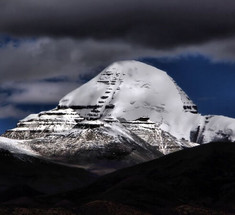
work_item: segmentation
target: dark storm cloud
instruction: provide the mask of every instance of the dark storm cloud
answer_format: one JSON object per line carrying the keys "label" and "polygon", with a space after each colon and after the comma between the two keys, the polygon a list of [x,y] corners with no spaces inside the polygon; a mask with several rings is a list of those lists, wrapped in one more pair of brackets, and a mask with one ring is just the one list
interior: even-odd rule
{"label": "dark storm cloud", "polygon": [[32,36],[44,36],[61,37],[66,36],[77,38],[89,38],[105,40],[120,39],[129,42],[136,43],[157,48],[169,48],[184,45],[195,44],[212,40],[230,37],[235,34],[235,2],[232,0],[193,0],[166,0],[162,1],[150,0],[139,1],[133,0],[88,0],[84,1],[78,0],[39,0],[8,0],[0,3],[0,31],[17,35]]}
{"label": "dark storm cloud", "polygon": [[[155,57],[178,57],[184,55],[199,53],[207,56],[216,61],[224,60],[235,61],[235,0],[229,0],[139,0],[28,0],[0,0],[0,112],[0,118],[8,117],[22,117],[28,114],[18,108],[16,104],[41,104],[56,103],[65,94],[83,83],[100,71],[99,67],[107,66],[114,61],[133,59],[150,56]],[[64,82],[48,82],[47,79],[55,80],[54,78],[64,79]]]}

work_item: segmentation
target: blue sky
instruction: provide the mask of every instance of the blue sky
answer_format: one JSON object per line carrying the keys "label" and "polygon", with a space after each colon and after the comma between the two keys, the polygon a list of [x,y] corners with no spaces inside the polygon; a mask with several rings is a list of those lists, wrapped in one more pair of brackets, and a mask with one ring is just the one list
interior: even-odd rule
{"label": "blue sky", "polygon": [[15,126],[18,120],[23,118],[29,114],[53,108],[64,95],[81,85],[97,74],[105,67],[115,61],[137,59],[155,66],[166,71],[190,97],[198,105],[199,111],[203,114],[220,114],[235,117],[234,111],[235,51],[235,2],[230,0],[200,0],[196,1],[184,0],[173,1],[169,0],[160,1],[150,0],[141,1],[131,0],[115,0],[111,1],[105,0],[96,1],[90,0],[85,1],[73,0],[42,0],[38,1],[18,0],[0,1],[0,133]]}
{"label": "blue sky", "polygon": [[235,83],[234,85],[235,77],[235,63],[211,62],[208,58],[198,55],[200,56],[192,56],[184,57],[177,59],[156,59],[152,58],[148,59],[144,59],[143,61],[152,65],[167,72],[197,105],[200,113],[205,114],[212,114],[223,115],[235,118]]}

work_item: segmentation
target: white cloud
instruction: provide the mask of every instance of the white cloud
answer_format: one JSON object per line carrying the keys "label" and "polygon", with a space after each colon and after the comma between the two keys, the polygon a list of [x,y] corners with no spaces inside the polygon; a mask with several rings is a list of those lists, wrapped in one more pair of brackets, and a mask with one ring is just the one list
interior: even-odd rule
{"label": "white cloud", "polygon": [[110,41],[99,41],[91,39],[78,40],[67,38],[61,39],[41,38],[35,41],[25,40],[16,48],[12,44],[8,44],[5,48],[0,48],[0,57],[1,61],[0,68],[0,83],[4,83],[8,81],[32,81],[61,76],[65,77],[69,80],[78,80],[87,74],[91,76],[95,74],[95,68],[102,66],[106,66],[114,61],[132,59],[136,59],[140,57],[145,57],[149,56],[154,57],[178,57],[182,55],[193,54],[197,53],[209,56],[213,60],[224,60],[235,61],[235,38],[214,41],[195,46],[192,45],[169,50],[153,49],[135,45],[132,45],[123,41],[118,41],[114,40]]}
{"label": "white cloud", "polygon": [[26,40],[21,41],[19,47],[15,47],[10,43],[4,48],[0,48],[0,57],[1,61],[0,68],[0,77],[1,75],[0,84],[9,81],[36,80],[61,76],[67,77],[71,80],[78,79],[83,75],[94,72],[94,68],[107,65],[113,62],[113,61],[136,58],[140,56],[150,55],[154,53],[154,51],[149,49],[144,49],[141,47],[133,46],[127,43],[119,41],[96,41],[91,39],[77,40],[67,38],[61,39],[41,38],[35,41]]}
{"label": "white cloud", "polygon": [[3,87],[9,90],[13,90],[12,94],[10,96],[6,97],[5,102],[13,104],[56,104],[65,94],[78,87],[78,84],[74,82],[22,82],[18,83],[12,83],[4,84]]}
{"label": "white cloud", "polygon": [[17,108],[13,105],[8,105],[4,106],[0,106],[0,118],[6,118],[10,117],[20,119],[18,118],[22,118],[28,115],[29,113]]}

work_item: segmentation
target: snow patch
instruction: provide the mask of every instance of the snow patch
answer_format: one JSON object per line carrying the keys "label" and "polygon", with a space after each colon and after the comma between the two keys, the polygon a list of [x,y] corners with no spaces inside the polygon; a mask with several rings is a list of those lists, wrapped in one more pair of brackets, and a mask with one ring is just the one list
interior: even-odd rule
{"label": "snow patch", "polygon": [[0,148],[6,150],[10,151],[11,153],[20,154],[24,154],[32,156],[36,156],[39,155],[39,154],[33,151],[29,145],[27,145],[26,141],[18,140],[11,139],[3,137],[0,137]]}

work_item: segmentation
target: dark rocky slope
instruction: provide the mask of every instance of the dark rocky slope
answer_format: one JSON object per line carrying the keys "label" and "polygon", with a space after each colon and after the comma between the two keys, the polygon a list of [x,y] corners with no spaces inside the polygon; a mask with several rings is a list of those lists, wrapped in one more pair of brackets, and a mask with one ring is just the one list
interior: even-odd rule
{"label": "dark rocky slope", "polygon": [[13,154],[6,150],[0,149],[0,203],[10,200],[24,196],[25,197],[31,197],[40,195],[45,194],[50,194],[54,193],[67,191],[73,189],[86,185],[92,181],[97,177],[83,169],[72,167],[62,165],[50,162],[50,161],[26,155],[18,154]]}
{"label": "dark rocky slope", "polygon": [[[154,214],[161,211],[165,211],[166,215],[170,211],[183,211],[190,207],[190,211],[198,211],[197,215],[202,213],[199,211],[205,211],[202,214],[218,214],[218,211],[222,211],[221,214],[226,214],[235,212],[235,143],[212,143],[205,145],[180,151],[140,165],[120,170],[108,175],[102,177],[91,185],[83,189],[77,190],[54,196],[49,198],[55,202],[62,198],[68,199],[78,205],[86,204],[96,200],[102,200],[114,202],[136,208],[141,211],[146,211]],[[195,214],[192,212],[189,214]]]}

